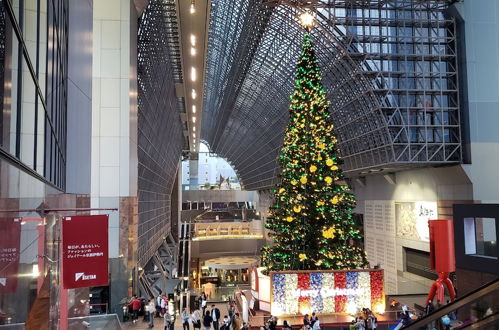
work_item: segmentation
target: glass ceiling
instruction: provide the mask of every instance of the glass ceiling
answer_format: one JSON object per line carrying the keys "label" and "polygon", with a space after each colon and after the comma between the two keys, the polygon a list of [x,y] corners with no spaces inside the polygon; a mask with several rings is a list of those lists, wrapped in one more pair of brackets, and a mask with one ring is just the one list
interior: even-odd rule
{"label": "glass ceiling", "polygon": [[[380,171],[392,172],[403,168],[454,163],[462,161],[455,45],[455,23],[453,18],[444,17],[443,12],[448,7],[448,1],[393,0],[389,1],[360,0],[340,1],[318,1],[316,21],[312,34],[325,85],[331,102],[330,108],[347,176],[357,176]],[[227,0],[212,0],[209,33],[203,116],[202,138],[208,142],[214,152],[230,161],[237,170],[244,188],[249,190],[266,189],[274,185],[278,171],[276,156],[282,144],[283,132],[288,119],[289,96],[292,90],[295,65],[300,52],[303,31],[297,19],[301,9],[294,5],[297,1]]]}

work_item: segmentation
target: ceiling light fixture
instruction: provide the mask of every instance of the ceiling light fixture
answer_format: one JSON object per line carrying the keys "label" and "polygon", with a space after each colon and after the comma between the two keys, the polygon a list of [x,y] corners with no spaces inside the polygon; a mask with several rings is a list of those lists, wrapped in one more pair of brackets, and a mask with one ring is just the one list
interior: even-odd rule
{"label": "ceiling light fixture", "polygon": [[192,105],[192,112],[195,113],[196,113],[196,105]]}
{"label": "ceiling light fixture", "polygon": [[310,27],[312,26],[314,21],[314,17],[310,12],[306,11],[300,15],[301,24],[306,27]]}
{"label": "ceiling light fixture", "polygon": [[196,68],[192,67],[191,70],[191,80],[194,81],[196,80]]}
{"label": "ceiling light fixture", "polygon": [[196,36],[193,34],[190,35],[190,40],[191,46],[195,47],[196,45]]}
{"label": "ceiling light fixture", "polygon": [[192,122],[195,123],[196,122],[196,118],[194,115],[192,118]]}
{"label": "ceiling light fixture", "polygon": [[192,89],[191,94],[192,99],[196,99],[197,95],[197,94],[195,90],[196,89]]}
{"label": "ceiling light fixture", "polygon": [[194,14],[196,10],[195,7],[195,2],[196,1],[192,0],[190,5],[190,9],[188,10],[190,10],[190,14]]}
{"label": "ceiling light fixture", "polygon": [[192,46],[190,52],[191,56],[195,56],[196,54],[196,49],[193,47]]}
{"label": "ceiling light fixture", "polygon": [[196,127],[194,125],[192,128],[193,132],[197,131],[196,130]]}

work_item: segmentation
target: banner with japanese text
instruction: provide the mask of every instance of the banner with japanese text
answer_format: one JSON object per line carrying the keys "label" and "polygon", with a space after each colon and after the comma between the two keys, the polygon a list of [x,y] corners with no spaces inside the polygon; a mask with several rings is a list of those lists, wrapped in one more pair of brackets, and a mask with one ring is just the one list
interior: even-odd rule
{"label": "banner with japanese text", "polygon": [[21,218],[0,218],[0,294],[15,293],[17,289],[18,269],[19,269],[20,249],[21,223]]}
{"label": "banner with japanese text", "polygon": [[65,289],[108,285],[108,215],[93,215],[91,216],[77,216],[63,217],[62,224],[62,242],[63,250],[62,263],[63,285]]}

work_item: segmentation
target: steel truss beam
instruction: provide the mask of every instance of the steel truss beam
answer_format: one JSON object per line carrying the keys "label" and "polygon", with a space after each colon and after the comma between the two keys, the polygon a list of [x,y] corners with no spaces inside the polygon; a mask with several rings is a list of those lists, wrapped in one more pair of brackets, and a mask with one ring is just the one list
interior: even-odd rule
{"label": "steel truss beam", "polygon": [[231,161],[246,189],[264,189],[273,186],[278,170],[276,157],[282,143],[283,131],[288,119],[289,96],[292,90],[295,64],[299,56],[303,32],[297,18],[303,7],[313,8],[316,12],[316,25],[312,32],[317,57],[322,69],[323,81],[331,102],[330,108],[347,174],[351,176],[363,175],[372,170],[395,170],[404,168],[457,163],[461,161],[461,141],[457,78],[455,22],[442,14],[450,2],[442,0],[397,0],[385,1],[363,0],[335,1],[243,1],[213,0],[209,35],[202,136],[215,152]]}

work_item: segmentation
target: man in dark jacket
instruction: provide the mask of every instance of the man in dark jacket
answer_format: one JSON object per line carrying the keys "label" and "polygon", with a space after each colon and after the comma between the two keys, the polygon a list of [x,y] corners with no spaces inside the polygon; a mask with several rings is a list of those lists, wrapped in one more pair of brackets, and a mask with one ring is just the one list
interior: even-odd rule
{"label": "man in dark jacket", "polygon": [[219,330],[220,311],[213,303],[211,306],[211,316],[213,324],[214,330]]}

